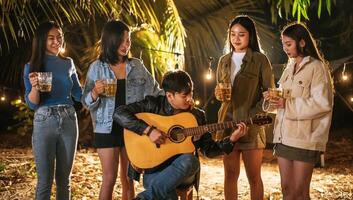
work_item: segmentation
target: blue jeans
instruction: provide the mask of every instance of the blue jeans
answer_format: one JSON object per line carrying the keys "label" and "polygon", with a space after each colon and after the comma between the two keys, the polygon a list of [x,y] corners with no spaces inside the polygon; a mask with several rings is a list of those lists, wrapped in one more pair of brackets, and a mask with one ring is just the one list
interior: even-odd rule
{"label": "blue jeans", "polygon": [[177,200],[176,188],[180,185],[189,184],[193,182],[196,174],[200,169],[200,163],[198,159],[195,155],[191,154],[182,154],[176,159],[167,167],[161,171],[149,174],[144,174],[143,179],[144,189],[146,190],[138,194],[138,197],[145,200]]}
{"label": "blue jeans", "polygon": [[69,105],[57,105],[55,106],[45,106],[38,108],[35,113],[34,118],[33,132],[32,139],[32,143],[36,166],[38,181],[37,179],[36,198],[38,200],[49,200],[53,181],[54,173],[55,171],[55,177],[57,189],[56,194],[56,199],[66,200],[71,198],[70,189],[70,177],[77,146],[78,134],[78,128],[76,112],[73,106]]}

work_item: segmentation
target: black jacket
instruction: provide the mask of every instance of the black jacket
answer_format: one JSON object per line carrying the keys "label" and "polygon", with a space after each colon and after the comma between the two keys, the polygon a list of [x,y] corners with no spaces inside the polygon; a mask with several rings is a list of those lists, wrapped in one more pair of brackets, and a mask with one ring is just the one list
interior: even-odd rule
{"label": "black jacket", "polygon": [[[113,117],[114,121],[118,122],[121,126],[135,132],[135,133],[142,134],[144,130],[149,126],[142,120],[137,118],[135,114],[144,112],[157,114],[165,116],[169,116],[177,113],[178,112],[188,112],[192,113],[195,117],[198,123],[198,125],[202,125],[206,124],[205,114],[202,110],[195,108],[191,110],[187,110],[177,111],[172,107],[165,96],[160,95],[156,97],[151,96],[147,96],[144,100],[132,104],[119,106],[115,111]],[[194,141],[195,148],[200,150],[205,156],[210,157],[214,157],[223,154],[224,152],[228,154],[233,150],[233,144],[228,137],[218,142],[216,142],[212,139],[212,135],[210,133],[206,133],[201,136],[200,140]]]}
{"label": "black jacket", "polygon": [[[192,113],[195,117],[199,125],[203,125],[206,123],[205,114],[202,110],[195,108],[188,110],[175,110],[170,104],[165,96],[159,96],[155,97],[151,96],[147,96],[144,100],[127,105],[123,105],[118,107],[115,111],[113,117],[114,121],[119,123],[123,127],[142,135],[144,130],[149,126],[142,120],[137,118],[135,114],[144,112],[157,114],[165,116],[169,116],[181,112],[188,112]],[[216,143],[212,138],[211,133],[206,133],[201,136],[199,140],[193,142],[195,146],[195,149],[199,150],[202,154],[208,157],[213,157],[224,154],[224,152],[228,154],[233,151],[233,144],[228,137]],[[160,165],[154,168],[149,170],[145,170],[145,173],[152,173],[156,171],[162,170],[178,156],[178,155],[169,159]],[[132,173],[130,166],[129,172],[129,176],[137,180],[139,176],[136,176],[136,173]],[[195,153],[197,154],[197,150]]]}

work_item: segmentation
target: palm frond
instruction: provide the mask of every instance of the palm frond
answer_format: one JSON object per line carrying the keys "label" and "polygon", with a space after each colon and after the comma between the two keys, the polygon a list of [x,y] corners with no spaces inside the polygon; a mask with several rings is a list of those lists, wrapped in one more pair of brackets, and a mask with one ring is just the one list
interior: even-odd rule
{"label": "palm frond", "polygon": [[[72,24],[85,22],[88,16],[93,16],[96,14],[107,19],[115,16],[111,16],[117,13],[122,8],[113,0],[78,1],[81,2],[65,0],[61,1],[41,0],[36,1],[26,0],[18,0],[14,1],[10,0],[0,0],[1,26],[3,30],[3,36],[5,43],[0,43],[0,54],[4,48],[9,51],[11,47],[18,46],[18,39],[26,36],[25,39],[29,39],[33,35],[35,28],[41,21],[48,20],[53,20],[62,25],[68,23]],[[26,34],[22,34],[22,31],[26,31]]]}
{"label": "palm frond", "polygon": [[[308,13],[310,9],[316,9],[318,18],[320,18],[323,4],[322,0],[268,0],[271,6],[271,10],[272,22],[276,24],[278,16],[279,17],[283,17],[282,11],[283,12],[285,13],[285,19],[289,19],[289,15],[291,12],[291,17],[295,18],[299,22],[300,22],[302,17],[306,19],[306,20],[310,20],[309,19]],[[328,13],[331,14],[331,3],[336,4],[336,0],[325,0],[325,6]],[[315,5],[314,7],[310,5]]]}

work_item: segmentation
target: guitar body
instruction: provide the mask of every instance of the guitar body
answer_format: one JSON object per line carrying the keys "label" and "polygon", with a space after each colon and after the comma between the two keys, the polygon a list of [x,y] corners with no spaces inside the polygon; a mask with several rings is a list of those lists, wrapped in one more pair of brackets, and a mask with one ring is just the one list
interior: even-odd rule
{"label": "guitar body", "polygon": [[[168,139],[165,140],[167,141],[158,148],[155,143],[152,143],[147,135],[140,135],[130,130],[124,129],[124,137],[125,145],[128,157],[131,163],[135,166],[142,169],[146,169],[155,167],[162,163],[173,156],[178,154],[187,153],[191,153],[195,151],[191,136],[187,137],[181,141],[174,142]],[[167,134],[174,130],[178,129],[194,127],[198,126],[196,119],[191,113],[187,112],[183,112],[175,115],[169,116],[163,116],[155,114],[149,113],[140,113],[136,114],[137,118],[141,119],[148,124],[153,126]]]}

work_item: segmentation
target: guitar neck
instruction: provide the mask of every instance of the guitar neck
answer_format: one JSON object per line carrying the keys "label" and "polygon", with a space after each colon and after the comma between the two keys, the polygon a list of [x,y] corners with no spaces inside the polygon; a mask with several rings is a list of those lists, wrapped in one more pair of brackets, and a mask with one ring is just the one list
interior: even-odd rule
{"label": "guitar neck", "polygon": [[221,123],[216,123],[204,125],[196,127],[182,129],[185,136],[188,136],[201,135],[207,132],[213,132],[230,128],[235,128],[238,123],[243,122],[248,125],[251,124],[253,124],[252,118],[247,119],[249,120],[239,121],[229,121]]}

